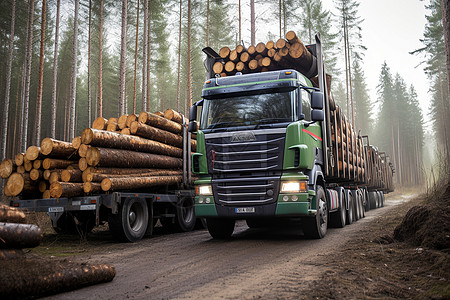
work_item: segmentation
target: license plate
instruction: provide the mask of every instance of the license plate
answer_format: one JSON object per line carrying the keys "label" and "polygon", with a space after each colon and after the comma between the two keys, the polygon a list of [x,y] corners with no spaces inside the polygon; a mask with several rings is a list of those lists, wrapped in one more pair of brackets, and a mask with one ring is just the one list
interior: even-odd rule
{"label": "license plate", "polygon": [[95,204],[93,205],[82,205],[80,206],[80,210],[94,210],[96,209],[96,205]]}
{"label": "license plate", "polygon": [[235,212],[238,213],[253,213],[255,212],[255,208],[253,207],[245,207],[241,208],[235,208]]}
{"label": "license plate", "polygon": [[54,213],[59,212],[64,212],[64,207],[49,207],[48,210],[48,212]]}

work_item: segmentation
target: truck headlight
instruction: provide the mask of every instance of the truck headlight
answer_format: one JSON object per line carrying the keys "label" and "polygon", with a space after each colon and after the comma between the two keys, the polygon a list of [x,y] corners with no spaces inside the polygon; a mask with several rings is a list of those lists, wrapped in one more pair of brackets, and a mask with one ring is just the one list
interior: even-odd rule
{"label": "truck headlight", "polygon": [[199,195],[212,195],[212,189],[211,185],[198,185],[200,186],[196,186],[196,194]]}
{"label": "truck headlight", "polygon": [[305,181],[290,181],[288,182],[282,182],[281,191],[281,193],[304,193],[308,191],[307,186],[307,182]]}

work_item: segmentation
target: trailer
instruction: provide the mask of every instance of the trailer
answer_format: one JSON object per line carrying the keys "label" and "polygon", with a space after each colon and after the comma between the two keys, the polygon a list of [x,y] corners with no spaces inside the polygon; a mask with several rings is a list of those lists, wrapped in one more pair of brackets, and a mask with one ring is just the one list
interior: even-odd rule
{"label": "trailer", "polygon": [[[229,238],[233,232],[236,220],[244,219],[250,227],[264,226],[274,220],[299,220],[304,234],[311,238],[324,238],[328,226],[343,227],[363,217],[367,209],[383,206],[384,194],[393,190],[392,177],[393,170],[386,154],[381,153],[357,132],[340,108],[335,104],[330,92],[331,77],[326,74],[320,37],[316,35],[316,43],[305,47],[293,32],[288,32],[285,43],[291,43],[286,51],[291,55],[284,59],[276,57],[287,47],[272,51],[273,58],[266,59],[261,54],[270,52],[262,47],[259,55],[249,48],[254,63],[242,66],[242,72],[227,66],[237,58],[219,54],[209,47],[204,49],[207,58],[205,64],[208,75],[202,93],[202,99],[191,107],[189,130],[197,133],[197,152],[192,154],[192,172],[200,177],[196,181],[195,214],[205,218],[210,235],[215,238]],[[222,64],[229,73],[222,73]]]}
{"label": "trailer", "polygon": [[187,130],[186,126],[183,126],[183,179],[180,185],[158,187],[135,191],[131,191],[104,193],[78,197],[66,198],[34,199],[23,199],[16,197],[9,202],[11,206],[34,212],[46,212],[49,216],[56,232],[68,234],[89,233],[95,226],[107,222],[114,237],[122,241],[136,242],[146,235],[151,235],[155,224],[158,220],[165,227],[180,231],[190,231],[194,229],[197,221],[194,210],[194,198],[195,194],[190,170],[191,144],[191,135]]}

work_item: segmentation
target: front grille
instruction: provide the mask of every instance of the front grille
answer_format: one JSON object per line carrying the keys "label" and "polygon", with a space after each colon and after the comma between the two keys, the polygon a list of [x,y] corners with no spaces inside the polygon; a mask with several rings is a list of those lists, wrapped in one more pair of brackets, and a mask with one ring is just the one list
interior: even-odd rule
{"label": "front grille", "polygon": [[244,179],[240,178],[236,179],[231,179],[213,180],[213,187],[215,199],[218,204],[227,205],[241,205],[262,204],[266,204],[275,202],[279,189],[279,177],[265,177],[263,178],[250,178]]}
{"label": "front grille", "polygon": [[[234,172],[263,172],[280,171],[282,168],[285,139],[285,128],[280,129],[269,129],[240,132],[216,134],[210,134],[211,137],[205,136],[206,140],[206,148],[208,159],[208,164],[209,172],[213,174],[228,174]],[[242,137],[247,133],[248,141],[242,141]],[[240,139],[235,137],[240,135]]]}
{"label": "front grille", "polygon": [[214,195],[217,203],[223,205],[237,205],[266,204],[275,202],[279,191],[279,185],[283,162],[283,158],[286,128],[277,128],[275,129],[265,129],[250,131],[240,131],[232,133],[205,134],[205,138],[209,172],[214,176],[212,180]]}

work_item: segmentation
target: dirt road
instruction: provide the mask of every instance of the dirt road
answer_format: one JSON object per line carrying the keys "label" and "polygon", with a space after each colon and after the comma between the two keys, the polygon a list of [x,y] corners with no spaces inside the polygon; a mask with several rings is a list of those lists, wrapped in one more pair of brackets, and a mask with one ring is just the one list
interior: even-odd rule
{"label": "dirt road", "polygon": [[407,201],[406,197],[395,200],[386,200],[385,207],[367,212],[366,217],[353,224],[342,229],[330,229],[323,240],[303,240],[301,230],[249,229],[244,222],[238,222],[232,239],[228,241],[217,241],[212,239],[206,230],[184,233],[164,235],[148,238],[134,244],[122,244],[117,247],[106,247],[105,252],[90,256],[87,261],[115,264],[117,274],[113,282],[89,287],[71,292],[54,296],[48,299],[127,299],[247,299],[260,298],[267,299],[302,298],[302,291],[320,286],[311,286],[326,270],[324,258],[346,244],[349,240],[357,238],[359,233],[368,226],[374,218],[387,212],[400,203]]}

